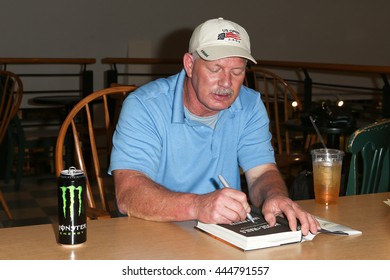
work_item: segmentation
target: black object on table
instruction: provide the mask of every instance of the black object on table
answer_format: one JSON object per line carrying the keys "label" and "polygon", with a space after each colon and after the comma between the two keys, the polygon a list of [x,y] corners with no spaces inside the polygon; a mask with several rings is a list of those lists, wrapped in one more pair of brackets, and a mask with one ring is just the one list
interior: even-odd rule
{"label": "black object on table", "polygon": [[[358,128],[355,126],[335,127],[323,126],[318,126],[319,131],[322,135],[326,135],[327,139],[327,147],[329,148],[340,149],[340,136],[345,135],[349,135]],[[316,132],[312,124],[307,123],[303,123],[300,119],[292,119],[284,122],[284,126],[289,130],[296,131],[300,131],[305,133],[316,134]]]}

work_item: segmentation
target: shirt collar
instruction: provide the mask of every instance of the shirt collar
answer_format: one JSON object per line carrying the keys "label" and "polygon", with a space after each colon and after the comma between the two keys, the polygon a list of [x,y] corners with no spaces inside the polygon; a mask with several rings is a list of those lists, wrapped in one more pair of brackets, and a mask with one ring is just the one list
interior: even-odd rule
{"label": "shirt collar", "polygon": [[183,69],[182,69],[178,76],[174,92],[173,105],[172,119],[172,123],[184,123],[184,106],[183,97],[184,81],[186,74],[185,70]]}

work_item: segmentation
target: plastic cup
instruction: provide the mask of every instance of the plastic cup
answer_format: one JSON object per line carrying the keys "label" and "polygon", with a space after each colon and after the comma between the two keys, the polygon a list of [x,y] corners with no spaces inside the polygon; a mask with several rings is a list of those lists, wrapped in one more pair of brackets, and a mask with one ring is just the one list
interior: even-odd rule
{"label": "plastic cup", "polygon": [[318,203],[328,205],[333,204],[337,204],[340,190],[341,177],[342,163],[344,152],[336,149],[316,149],[311,151],[312,156],[313,168],[314,191],[315,195],[315,202]]}

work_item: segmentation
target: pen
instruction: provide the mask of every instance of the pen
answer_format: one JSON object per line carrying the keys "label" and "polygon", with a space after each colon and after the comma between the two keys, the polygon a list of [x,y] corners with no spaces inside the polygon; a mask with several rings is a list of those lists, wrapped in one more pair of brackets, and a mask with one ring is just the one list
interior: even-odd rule
{"label": "pen", "polygon": [[[222,175],[220,175],[218,176],[220,180],[225,188],[231,188],[227,181],[225,179]],[[251,222],[255,223],[253,218],[250,213],[247,213],[247,217]]]}

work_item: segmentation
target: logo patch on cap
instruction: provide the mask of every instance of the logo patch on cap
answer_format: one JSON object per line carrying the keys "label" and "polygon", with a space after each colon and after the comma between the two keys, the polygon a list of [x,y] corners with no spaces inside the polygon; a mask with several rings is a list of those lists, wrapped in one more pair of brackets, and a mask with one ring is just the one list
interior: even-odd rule
{"label": "logo patch on cap", "polygon": [[223,40],[228,39],[226,40],[240,42],[241,40],[240,33],[234,30],[223,30],[223,32],[218,34],[217,40]]}

